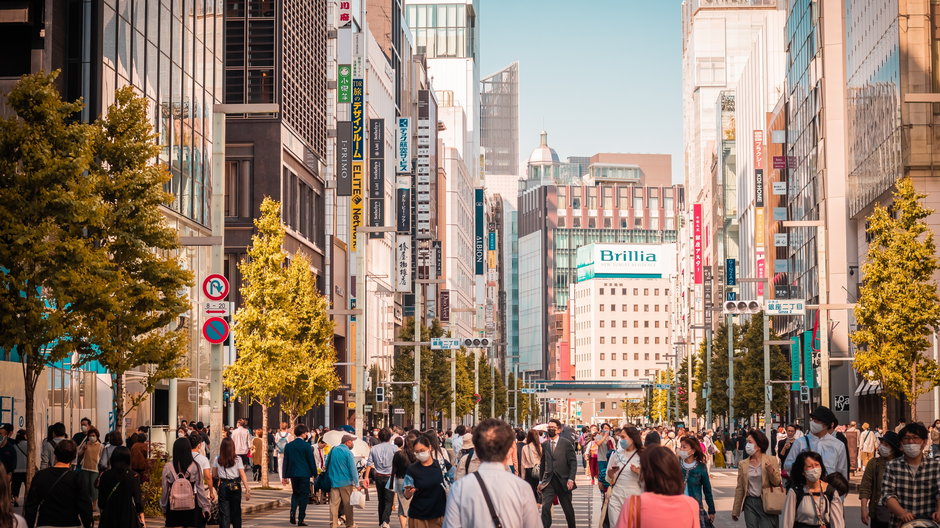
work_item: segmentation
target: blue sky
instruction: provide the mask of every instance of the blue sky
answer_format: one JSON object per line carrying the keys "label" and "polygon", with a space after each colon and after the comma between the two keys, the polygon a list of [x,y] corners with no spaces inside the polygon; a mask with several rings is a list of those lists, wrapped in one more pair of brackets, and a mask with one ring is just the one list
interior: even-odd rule
{"label": "blue sky", "polygon": [[573,155],[590,155],[599,152],[667,153],[672,155],[673,181],[682,181],[681,70],[681,27],[680,0],[480,0],[481,77],[489,76],[517,59],[520,63],[520,157],[524,161],[538,143],[538,133],[544,128],[549,134],[549,143],[563,159]]}

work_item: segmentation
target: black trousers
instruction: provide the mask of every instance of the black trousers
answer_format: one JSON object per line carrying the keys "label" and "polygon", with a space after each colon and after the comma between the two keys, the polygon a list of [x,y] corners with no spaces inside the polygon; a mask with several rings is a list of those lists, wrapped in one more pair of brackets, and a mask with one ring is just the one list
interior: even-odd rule
{"label": "black trousers", "polygon": [[375,475],[374,481],[376,486],[376,490],[378,498],[378,519],[379,525],[390,522],[392,507],[394,499],[394,491],[386,488],[391,476]]}
{"label": "black trousers", "polygon": [[297,477],[290,477],[292,494],[291,495],[290,516],[294,518],[295,511],[299,510],[296,519],[299,523],[305,519],[307,506],[309,502],[310,490],[310,477],[301,478]]}
{"label": "black trousers", "polygon": [[551,511],[555,496],[557,496],[565,516],[568,528],[576,528],[574,511],[572,503],[572,491],[567,489],[567,484],[556,478],[553,478],[548,486],[542,490],[542,510],[541,515],[544,528],[549,528],[552,524],[552,513]]}

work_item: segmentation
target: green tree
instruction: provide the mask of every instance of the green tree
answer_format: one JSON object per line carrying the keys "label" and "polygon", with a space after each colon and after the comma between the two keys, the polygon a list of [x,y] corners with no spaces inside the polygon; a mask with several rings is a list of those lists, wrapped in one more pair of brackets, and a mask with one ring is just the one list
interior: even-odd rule
{"label": "green tree", "polygon": [[[297,360],[294,348],[297,331],[293,311],[291,285],[285,265],[287,256],[283,249],[285,230],[281,222],[280,204],[266,196],[261,205],[261,216],[255,220],[256,233],[252,236],[252,244],[248,249],[247,259],[240,263],[239,267],[243,280],[240,291],[244,304],[234,313],[234,328],[238,357],[234,364],[227,366],[223,374],[225,383],[234,395],[262,405],[262,430],[268,430],[268,408],[280,393],[285,381],[283,373]],[[268,487],[267,457],[262,457],[262,486]],[[267,449],[267,439],[263,435],[264,453]]]}
{"label": "green tree", "polygon": [[[739,348],[745,349],[743,355],[735,358],[735,418],[743,419],[756,414],[762,414],[764,410],[764,390],[763,313],[752,315],[736,334],[740,336]],[[780,346],[770,346],[771,380],[790,380],[790,365],[788,359],[788,347]],[[774,384],[771,411],[781,414],[787,413],[789,402],[789,384]],[[771,329],[770,340],[780,340],[779,336]]]}
{"label": "green tree", "polygon": [[[728,399],[727,395],[728,385],[727,381],[728,375],[727,346],[728,340],[727,323],[720,323],[716,330],[712,334],[712,339],[710,369],[710,380],[711,390],[708,398],[700,397],[696,399],[695,408],[697,414],[702,415],[706,413],[706,401],[710,401],[713,415],[718,416],[726,416],[728,412]],[[703,339],[699,346],[698,359],[695,364],[695,381],[693,385],[694,389],[698,395],[702,395],[703,383],[706,378],[706,367],[705,358],[707,351],[706,343]],[[740,335],[739,329],[735,326],[735,337]],[[680,374],[682,378],[688,374]]]}
{"label": "green tree", "polygon": [[[452,394],[451,383],[450,350],[432,350],[429,346],[419,347],[421,355],[421,377],[420,384],[421,402],[426,413],[426,420],[439,413],[449,417]],[[398,347],[391,377],[397,382],[414,382],[414,347]],[[404,341],[430,342],[431,338],[445,337],[446,331],[437,319],[433,320],[430,326],[422,326],[419,339],[415,339],[415,323],[413,318],[406,321],[399,332],[399,338]],[[392,392],[391,400],[395,407],[403,408],[406,416],[412,416],[414,409],[414,401],[412,397],[412,385],[397,384]]]}
{"label": "green tree", "polygon": [[923,353],[930,344],[928,337],[940,326],[940,300],[933,277],[938,268],[933,232],[924,220],[934,211],[924,207],[921,201],[926,195],[917,192],[909,177],[897,181],[892,209],[878,204],[868,219],[869,249],[862,270],[863,282],[855,313],[859,329],[850,336],[857,345],[854,367],[866,379],[879,382],[883,388],[882,405],[882,427],[887,428],[887,396],[904,397],[911,403],[911,421],[917,420],[917,398],[940,383],[940,365]]}
{"label": "green tree", "polygon": [[[74,353],[87,353],[92,343],[91,314],[73,307],[80,299],[87,308],[94,303],[105,303],[109,291],[106,250],[96,246],[86,233],[88,228],[100,228],[103,221],[102,206],[95,191],[94,176],[89,170],[92,160],[92,127],[78,122],[76,116],[83,102],[63,102],[54,84],[58,73],[26,75],[16,84],[7,97],[7,103],[16,117],[0,120],[0,269],[3,285],[0,295],[0,347],[19,359],[23,368],[26,426],[29,437],[35,440],[45,437],[36,424],[35,401],[36,385],[46,366],[61,361]],[[29,446],[27,465],[28,482],[36,471],[40,442],[32,441]]]}
{"label": "green tree", "polygon": [[[92,298],[89,306],[81,299],[76,306],[92,311],[99,309],[94,340],[96,347],[85,356],[85,361],[96,360],[107,369],[112,379],[116,429],[123,432],[124,417],[154,390],[159,381],[186,375],[183,360],[188,350],[188,335],[177,323],[179,316],[191,308],[186,289],[192,284],[192,274],[181,266],[177,253],[180,247],[176,230],[169,226],[161,207],[170,203],[172,196],[163,189],[171,177],[166,167],[152,163],[161,150],[148,120],[145,99],[135,95],[131,87],[118,90],[106,115],[95,123],[93,147],[95,158],[91,170],[101,202],[102,222],[87,229],[96,246],[107,251],[110,262],[107,270],[111,294],[103,304]],[[124,373],[147,365],[144,391],[127,400],[125,392]]]}
{"label": "green tree", "polygon": [[[670,407],[669,394],[674,391],[671,389],[654,389],[652,391],[651,417],[654,423],[662,423],[667,421]],[[673,384],[673,372],[671,368],[663,371],[658,371],[655,384]]]}
{"label": "green tree", "polygon": [[291,316],[296,330],[292,340],[294,344],[290,353],[292,361],[285,361],[280,394],[281,407],[289,415],[291,425],[295,424],[299,415],[304,414],[314,406],[324,404],[328,392],[336,389],[339,384],[335,369],[336,354],[333,342],[334,324],[328,315],[329,300],[317,290],[315,277],[308,258],[298,252],[291,261],[287,271],[287,280],[289,288],[289,301],[292,307]]}
{"label": "green tree", "polygon": [[689,361],[692,361],[692,371],[694,376],[697,371],[698,365],[695,355],[688,355],[681,360],[679,369],[677,373],[678,383],[677,391],[680,409],[679,410],[680,415],[684,415],[688,411],[689,397],[688,391],[689,383]]}

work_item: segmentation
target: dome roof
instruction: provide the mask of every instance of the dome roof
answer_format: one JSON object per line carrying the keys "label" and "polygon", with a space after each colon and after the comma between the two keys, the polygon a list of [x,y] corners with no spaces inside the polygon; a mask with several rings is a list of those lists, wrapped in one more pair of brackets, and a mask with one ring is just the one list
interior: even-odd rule
{"label": "dome roof", "polygon": [[560,160],[558,155],[555,150],[548,146],[547,139],[547,132],[543,131],[540,134],[540,145],[533,150],[528,160],[528,164],[559,164]]}

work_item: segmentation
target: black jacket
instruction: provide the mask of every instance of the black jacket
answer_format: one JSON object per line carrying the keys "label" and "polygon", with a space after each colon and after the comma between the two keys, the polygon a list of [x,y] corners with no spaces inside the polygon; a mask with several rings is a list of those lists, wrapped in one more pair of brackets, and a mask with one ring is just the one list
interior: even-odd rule
{"label": "black jacket", "polygon": [[542,472],[541,483],[548,485],[554,483],[564,485],[569,481],[575,481],[578,468],[577,460],[572,442],[559,436],[556,438],[557,444],[553,453],[550,447],[550,443],[552,439],[542,444],[541,468]]}
{"label": "black jacket", "polygon": [[98,528],[128,528],[137,527],[139,514],[143,512],[143,507],[139,482],[132,472],[112,469],[101,474],[100,480],[98,484],[98,503],[101,514]]}
{"label": "black jacket", "polygon": [[24,515],[30,528],[37,526],[59,526],[68,527],[81,526],[91,528],[93,520],[92,513],[91,494],[85,488],[85,481],[80,472],[65,468],[49,467],[36,473],[27,492]]}

